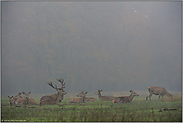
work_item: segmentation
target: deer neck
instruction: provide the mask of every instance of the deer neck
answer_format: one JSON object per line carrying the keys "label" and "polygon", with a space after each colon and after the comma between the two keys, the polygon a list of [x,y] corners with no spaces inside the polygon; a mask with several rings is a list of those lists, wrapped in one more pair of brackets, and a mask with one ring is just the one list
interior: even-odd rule
{"label": "deer neck", "polygon": [[100,98],[102,98],[102,96],[100,92],[98,94],[99,99]]}
{"label": "deer neck", "polygon": [[85,95],[83,98],[82,96],[82,102],[85,103],[86,97]]}
{"label": "deer neck", "polygon": [[27,96],[26,99],[26,104],[29,104],[29,100]]}
{"label": "deer neck", "polygon": [[130,96],[128,98],[129,101],[132,101],[134,97],[134,95],[130,94]]}
{"label": "deer neck", "polygon": [[165,93],[170,99],[171,95],[171,94],[166,91],[165,90]]}

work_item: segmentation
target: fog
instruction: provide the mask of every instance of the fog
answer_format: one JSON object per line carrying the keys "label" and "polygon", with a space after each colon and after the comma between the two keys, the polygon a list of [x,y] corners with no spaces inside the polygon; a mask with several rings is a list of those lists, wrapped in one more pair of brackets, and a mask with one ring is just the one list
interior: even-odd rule
{"label": "fog", "polygon": [[46,83],[52,81],[54,85],[61,86],[56,79],[63,78],[66,84],[64,90],[68,93],[73,93],[83,91],[87,91],[92,93],[102,88],[104,92],[127,91],[131,89],[137,91],[147,91],[147,87],[152,86],[164,87],[169,91],[176,91],[180,92],[182,88],[181,79],[181,2],[12,2],[2,1],[2,31],[1,35],[2,39],[1,60],[1,94],[5,96],[15,94],[22,91],[28,92],[30,91],[34,94],[51,94],[57,92]]}

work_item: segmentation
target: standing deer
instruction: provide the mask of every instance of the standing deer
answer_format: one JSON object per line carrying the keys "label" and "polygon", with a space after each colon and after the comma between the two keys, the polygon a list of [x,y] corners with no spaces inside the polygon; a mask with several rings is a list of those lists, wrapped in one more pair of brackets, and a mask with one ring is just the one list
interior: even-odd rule
{"label": "standing deer", "polygon": [[35,105],[36,103],[37,102],[33,99],[28,97],[30,96],[28,95],[32,92],[27,93],[23,92],[21,93],[24,94],[26,99],[27,104],[30,104]]}
{"label": "standing deer", "polygon": [[102,96],[100,92],[103,90],[99,90],[93,94],[97,95],[98,95],[98,96],[101,102],[102,101],[111,101],[115,99],[115,97],[111,96]]}
{"label": "standing deer", "polygon": [[150,95],[146,97],[146,102],[149,96],[149,98],[151,102],[151,97],[154,93],[154,95],[159,95],[158,101],[159,100],[161,95],[163,97],[165,95],[172,99],[173,97],[174,96],[169,93],[168,92],[165,88],[161,87],[149,87],[147,88],[150,94]]}
{"label": "standing deer", "polygon": [[81,97],[82,98],[77,98],[71,99],[67,102],[69,103],[85,103],[86,99],[86,96],[87,92],[84,93],[83,91],[77,95],[77,97]]}
{"label": "standing deer", "polygon": [[58,91],[57,94],[47,95],[42,97],[39,102],[38,104],[41,106],[42,105],[53,105],[59,103],[57,102],[61,102],[62,99],[63,101],[63,96],[67,94],[63,89],[65,88],[65,84],[63,79],[59,79],[58,81],[62,84],[62,87],[61,88],[57,88],[56,84],[54,87],[52,83],[52,82],[46,84],[50,85],[50,86]]}
{"label": "standing deer", "polygon": [[113,100],[112,99],[112,103],[120,103],[131,102],[135,96],[139,96],[135,91],[131,90],[130,91],[131,94],[129,96],[125,96],[117,97]]}

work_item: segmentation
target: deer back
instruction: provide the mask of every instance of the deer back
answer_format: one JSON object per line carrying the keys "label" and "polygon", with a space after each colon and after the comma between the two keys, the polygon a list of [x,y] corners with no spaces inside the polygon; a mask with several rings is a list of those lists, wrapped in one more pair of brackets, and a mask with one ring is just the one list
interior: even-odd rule
{"label": "deer back", "polygon": [[18,98],[15,102],[16,105],[26,105],[27,103],[27,99],[25,98]]}
{"label": "deer back", "polygon": [[86,97],[86,102],[96,102],[97,100],[95,98],[91,97]]}

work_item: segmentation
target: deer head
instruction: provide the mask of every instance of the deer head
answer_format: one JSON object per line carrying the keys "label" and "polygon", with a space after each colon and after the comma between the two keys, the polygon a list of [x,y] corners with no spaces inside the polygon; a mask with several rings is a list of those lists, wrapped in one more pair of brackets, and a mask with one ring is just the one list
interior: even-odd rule
{"label": "deer head", "polygon": [[138,96],[140,95],[135,92],[136,91],[131,90],[130,91],[133,96]]}
{"label": "deer head", "polygon": [[100,95],[100,93],[102,90],[103,89],[99,90],[93,94],[97,95]]}
{"label": "deer head", "polygon": [[[62,86],[63,87],[59,88],[55,85],[54,87],[52,83],[53,82],[47,82],[47,84],[51,86],[53,88],[57,90],[59,92],[57,93],[58,95],[62,92],[65,92],[64,94],[61,94],[62,96],[66,94],[68,94],[62,89],[66,88],[65,87],[65,84],[64,79],[60,78],[62,79],[57,79],[57,82],[58,80],[61,84]],[[59,97],[61,98],[63,97]],[[60,100],[61,100],[62,99],[60,99]]]}
{"label": "deer head", "polygon": [[13,96],[9,97],[11,96],[8,96],[10,104],[11,105],[15,104],[14,103],[14,99]]}

